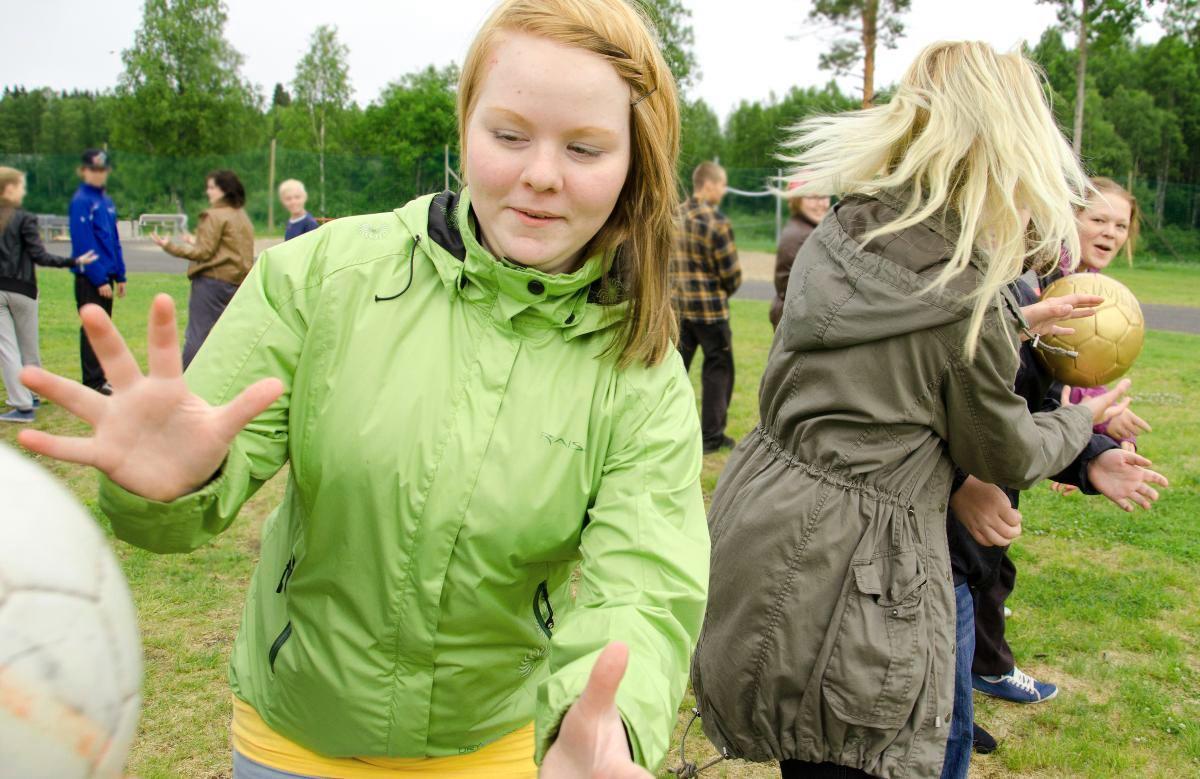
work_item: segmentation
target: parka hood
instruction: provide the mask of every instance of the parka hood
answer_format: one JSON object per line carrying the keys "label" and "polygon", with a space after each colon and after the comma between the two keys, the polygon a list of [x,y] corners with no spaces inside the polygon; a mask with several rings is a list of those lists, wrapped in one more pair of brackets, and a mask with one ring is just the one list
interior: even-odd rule
{"label": "parka hood", "polygon": [[975,264],[940,290],[930,286],[952,254],[957,227],[953,219],[927,221],[896,233],[887,234],[863,244],[863,235],[894,220],[902,207],[899,198],[885,191],[869,196],[853,195],[840,202],[814,232],[797,259],[787,297],[781,337],[787,349],[797,351],[844,348],[948,324],[970,316],[972,305],[970,294],[977,284],[979,272]]}

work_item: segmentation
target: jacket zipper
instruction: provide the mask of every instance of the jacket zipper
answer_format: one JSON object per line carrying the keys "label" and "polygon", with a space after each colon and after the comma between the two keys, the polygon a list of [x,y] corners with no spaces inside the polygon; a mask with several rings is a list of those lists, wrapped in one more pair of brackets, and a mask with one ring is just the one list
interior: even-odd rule
{"label": "jacket zipper", "polygon": [[295,558],[292,554],[282,574],[278,585],[275,591],[278,594],[283,593],[295,567]]}
{"label": "jacket zipper", "polygon": [[289,639],[292,632],[292,623],[289,621],[279,635],[274,641],[269,650],[269,665],[272,672],[273,672],[276,659],[279,652],[284,643]]}
{"label": "jacket zipper", "polygon": [[[548,639],[552,638],[552,631],[554,627],[554,614],[552,605],[549,599],[547,582],[543,581],[539,584],[534,596],[533,605],[533,611],[539,627]],[[544,618],[541,607],[544,603],[547,616]]]}

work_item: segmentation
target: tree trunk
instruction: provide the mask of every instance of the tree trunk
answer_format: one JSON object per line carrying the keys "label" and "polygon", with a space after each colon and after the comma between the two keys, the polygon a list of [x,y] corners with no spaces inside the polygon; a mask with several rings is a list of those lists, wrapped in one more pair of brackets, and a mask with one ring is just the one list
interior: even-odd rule
{"label": "tree trunk", "polygon": [[1155,228],[1160,230],[1163,226],[1167,181],[1169,173],[1170,148],[1168,145],[1164,150],[1163,160],[1158,175],[1157,188],[1155,200]]}
{"label": "tree trunk", "polygon": [[877,31],[878,0],[868,0],[863,3],[862,12],[863,79],[863,108],[873,107],[875,58]]}
{"label": "tree trunk", "polygon": [[322,115],[319,136],[319,167],[320,189],[320,205],[321,213],[323,217],[327,216],[326,205],[325,155],[325,121]]}
{"label": "tree trunk", "polygon": [[1076,92],[1072,147],[1076,157],[1081,156],[1086,79],[1088,28],[1087,20],[1089,8],[1089,0],[1081,0],[1081,4],[1077,45],[1079,56],[1076,77]]}

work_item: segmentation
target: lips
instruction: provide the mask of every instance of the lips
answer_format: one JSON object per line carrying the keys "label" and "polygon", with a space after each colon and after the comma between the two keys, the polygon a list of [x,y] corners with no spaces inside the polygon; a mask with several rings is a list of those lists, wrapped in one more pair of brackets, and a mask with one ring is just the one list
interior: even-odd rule
{"label": "lips", "polygon": [[526,209],[514,207],[510,207],[510,209],[522,223],[532,226],[539,226],[552,224],[564,218],[553,213],[535,209]]}

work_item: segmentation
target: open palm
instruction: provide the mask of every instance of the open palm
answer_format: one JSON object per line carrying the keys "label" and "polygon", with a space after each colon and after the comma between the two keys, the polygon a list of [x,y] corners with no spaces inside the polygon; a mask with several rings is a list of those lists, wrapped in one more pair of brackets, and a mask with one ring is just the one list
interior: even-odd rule
{"label": "open palm", "polygon": [[1135,452],[1118,448],[1105,451],[1088,464],[1088,478],[1094,488],[1125,511],[1133,511],[1135,504],[1149,510],[1153,502],[1158,500],[1159,494],[1153,485],[1169,486],[1168,480],[1160,474],[1150,469],[1151,461]]}
{"label": "open palm", "polygon": [[283,393],[282,381],[267,378],[247,388],[226,406],[212,406],[189,390],[183,378],[173,300],[162,293],[151,304],[148,328],[148,375],[144,375],[117,329],[101,308],[89,304],[79,311],[83,327],[114,391],[110,397],[39,368],[27,367],[21,373],[21,382],[88,423],[94,429],[91,437],[61,437],[34,430],[22,431],[17,440],[27,449],[52,458],[94,466],[126,490],[153,500],[169,502],[204,485],[219,469],[236,434]]}

